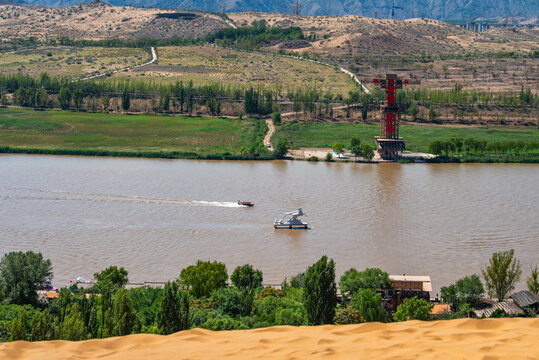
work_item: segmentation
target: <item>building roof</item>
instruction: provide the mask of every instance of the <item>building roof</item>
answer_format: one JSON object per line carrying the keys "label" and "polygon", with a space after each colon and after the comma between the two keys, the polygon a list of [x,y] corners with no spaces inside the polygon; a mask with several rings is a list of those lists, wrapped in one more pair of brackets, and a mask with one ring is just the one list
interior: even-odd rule
{"label": "building roof", "polygon": [[432,315],[436,315],[447,314],[451,313],[451,309],[449,304],[435,304],[433,308],[430,313]]}
{"label": "building roof", "polygon": [[539,302],[539,295],[534,294],[530,291],[524,290],[525,291],[520,291],[511,295],[510,298],[513,299],[516,304],[521,308],[525,307],[526,306],[532,305],[538,302]]}
{"label": "building roof", "polygon": [[389,275],[389,279],[393,282],[416,282],[414,283],[421,282],[422,284],[422,290],[424,291],[431,292],[432,290],[432,286],[430,276],[423,276],[403,275]]}
{"label": "building roof", "polygon": [[473,311],[477,317],[490,317],[496,310],[500,309],[504,310],[507,314],[512,315],[516,315],[522,313],[523,311],[512,299],[500,302],[495,302],[489,306],[485,308]]}
{"label": "building roof", "polygon": [[50,291],[52,292],[47,292],[46,297],[49,299],[57,298],[59,297],[59,293],[54,291]]}

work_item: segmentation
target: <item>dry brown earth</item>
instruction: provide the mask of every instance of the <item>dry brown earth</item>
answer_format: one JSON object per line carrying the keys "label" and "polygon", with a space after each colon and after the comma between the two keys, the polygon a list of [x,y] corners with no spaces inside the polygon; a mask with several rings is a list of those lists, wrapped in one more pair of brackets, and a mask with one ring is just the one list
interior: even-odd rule
{"label": "dry brown earth", "polygon": [[170,14],[175,12],[168,10],[125,7],[117,7],[101,2],[92,2],[84,4],[60,8],[35,8],[24,6],[0,5],[0,40],[5,40],[11,38],[22,38],[35,37],[39,39],[55,38],[59,36],[82,39],[135,38],[168,38],[175,36],[182,38],[198,38],[217,31],[228,26],[221,18],[215,15],[199,12],[189,12],[189,16],[177,18],[167,18],[159,17],[158,14]]}
{"label": "dry brown earth", "polygon": [[239,26],[250,25],[252,21],[264,19],[269,25],[282,27],[291,26],[299,26],[306,35],[316,34],[318,40],[314,42],[310,48],[302,48],[294,51],[302,53],[306,52],[329,56],[344,56],[365,53],[375,55],[418,55],[492,52],[501,51],[513,51],[527,54],[530,50],[538,48],[539,36],[537,30],[518,30],[509,34],[501,33],[494,31],[490,33],[477,33],[465,30],[438,20],[424,19],[410,19],[402,21],[387,19],[376,19],[357,16],[300,16],[270,13],[233,13],[228,16]]}

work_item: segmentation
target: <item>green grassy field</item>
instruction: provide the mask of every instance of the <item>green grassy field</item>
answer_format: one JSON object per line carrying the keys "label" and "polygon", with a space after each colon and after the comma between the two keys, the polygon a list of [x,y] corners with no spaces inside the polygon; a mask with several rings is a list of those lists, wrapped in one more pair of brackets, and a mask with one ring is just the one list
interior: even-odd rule
{"label": "green grassy field", "polygon": [[244,146],[249,146],[254,128],[254,122],[250,120],[227,119],[157,115],[126,115],[61,111],[37,111],[18,109],[0,109],[0,146],[7,146],[12,148],[70,150],[97,150],[131,152],[191,152],[202,155],[221,154],[226,153],[239,154]]}
{"label": "green grassy field", "polygon": [[[401,136],[405,139],[407,150],[414,151],[426,152],[429,142],[436,140],[447,140],[454,137],[471,138],[492,142],[515,141],[519,140],[527,142],[532,141],[539,141],[539,130],[535,127],[448,127],[435,126],[401,125]],[[272,140],[275,144],[280,137],[286,137],[291,145],[298,147],[322,147],[329,148],[336,142],[340,141],[349,147],[351,137],[355,136],[360,138],[362,142],[374,145],[374,136],[379,136],[379,125],[369,125],[346,123],[334,123],[290,122],[278,127]]]}

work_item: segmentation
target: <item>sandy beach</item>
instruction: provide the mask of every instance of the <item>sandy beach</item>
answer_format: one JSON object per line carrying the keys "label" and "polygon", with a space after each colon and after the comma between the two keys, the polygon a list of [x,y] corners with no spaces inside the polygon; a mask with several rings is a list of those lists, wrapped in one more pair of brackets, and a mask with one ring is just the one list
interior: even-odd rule
{"label": "sandy beach", "polygon": [[42,359],[46,358],[63,359],[154,359],[287,359],[468,359],[539,359],[539,319],[516,318],[512,319],[464,319],[428,322],[412,321],[391,324],[371,323],[356,325],[305,327],[282,326],[262,329],[214,332],[200,329],[189,330],[166,336],[142,334],[129,336],[79,342],[57,341],[28,343],[20,341],[0,344],[0,359]]}

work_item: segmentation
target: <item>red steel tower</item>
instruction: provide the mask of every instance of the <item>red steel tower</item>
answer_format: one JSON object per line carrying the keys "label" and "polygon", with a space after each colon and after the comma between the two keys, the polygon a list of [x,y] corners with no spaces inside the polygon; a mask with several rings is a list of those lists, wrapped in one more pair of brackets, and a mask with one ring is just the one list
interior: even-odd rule
{"label": "red steel tower", "polygon": [[381,108],[382,114],[380,125],[380,136],[375,138],[377,150],[381,157],[386,160],[395,160],[399,158],[405,148],[405,142],[399,135],[400,109],[396,103],[396,89],[402,89],[403,84],[414,83],[420,83],[416,80],[403,80],[398,78],[396,74],[387,74],[384,79],[373,78],[372,82],[380,85],[381,88],[386,89],[386,104]]}

